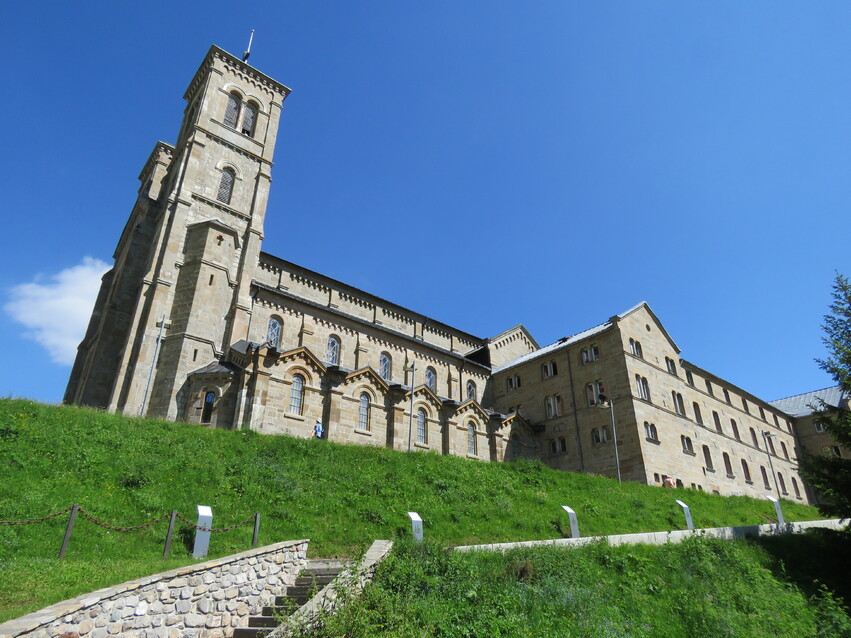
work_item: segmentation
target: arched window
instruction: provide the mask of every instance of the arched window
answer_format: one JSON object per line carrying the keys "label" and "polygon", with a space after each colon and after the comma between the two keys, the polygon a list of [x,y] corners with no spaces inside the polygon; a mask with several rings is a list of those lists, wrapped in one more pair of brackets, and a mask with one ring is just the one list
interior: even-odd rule
{"label": "arched window", "polygon": [[785,484],[784,478],[780,472],[777,473],[777,478],[778,480],[781,493],[785,495],[788,494]]}
{"label": "arched window", "polygon": [[224,124],[231,128],[236,128],[239,116],[241,103],[241,98],[238,93],[233,93],[229,94],[228,102],[224,119]]}
{"label": "arched window", "polygon": [[752,479],[747,462],[742,458],[741,463],[744,477],[747,483],[752,483]]}
{"label": "arched window", "polygon": [[201,423],[208,424],[211,422],[212,414],[215,402],[216,396],[214,392],[211,391],[206,393],[203,406],[201,419]]}
{"label": "arched window", "polygon": [[427,444],[427,439],[426,413],[424,409],[420,408],[417,413],[417,442],[421,444]]}
{"label": "arched window", "polygon": [[289,414],[302,415],[304,383],[305,379],[302,375],[298,374],[293,376],[290,392]]}
{"label": "arched window", "polygon": [[472,380],[468,380],[466,384],[466,400],[477,400],[477,391],[476,384]]}
{"label": "arched window", "polygon": [[785,442],[781,441],[781,448],[783,452],[784,456],[786,460],[790,460],[790,459],[787,448]]}
{"label": "arched window", "polygon": [[769,480],[768,475],[764,466],[760,466],[760,469],[765,488],[766,490],[770,490],[771,488]]}
{"label": "arched window", "polygon": [[388,382],[390,381],[392,373],[392,360],[389,354],[385,352],[380,354],[379,369],[379,374],[382,379]]}
{"label": "arched window", "polygon": [[792,479],[792,483],[796,498],[801,498],[801,495],[797,481],[793,476]]}
{"label": "arched window", "polygon": [[243,103],[241,96],[236,92],[229,94],[224,120],[225,126],[237,130],[243,134],[250,136],[254,135],[256,125],[258,110],[258,106],[252,102],[247,102]]}
{"label": "arched window", "polygon": [[740,437],[739,431],[735,420],[731,418],[731,426],[734,436],[737,440],[741,440]]}
{"label": "arched window", "polygon": [[225,204],[230,204],[235,178],[235,172],[230,168],[224,168],[221,173],[220,182],[217,194],[217,200]]}
{"label": "arched window", "polygon": [[707,445],[703,445],[702,448],[703,453],[705,462],[705,466],[707,470],[714,470],[714,468],[710,450]]}
{"label": "arched window", "polygon": [[278,347],[280,344],[282,325],[280,320],[274,317],[269,319],[267,326],[266,341],[274,347]]}
{"label": "arched window", "polygon": [[468,445],[467,454],[473,456],[477,456],[477,451],[476,428],[474,422],[470,421],[467,427],[467,441]]}
{"label": "arched window", "polygon": [[368,431],[370,430],[370,396],[366,393],[362,393],[359,398],[358,427],[359,430]]}
{"label": "arched window", "polygon": [[244,105],[242,116],[241,131],[244,135],[253,136],[257,115],[257,106],[251,102],[249,102]]}
{"label": "arched window", "polygon": [[325,357],[327,365],[339,365],[340,341],[336,336],[330,336],[327,341],[326,346],[326,353]]}
{"label": "arched window", "polygon": [[730,458],[728,453],[724,452],[723,455],[723,459],[726,473],[728,477],[734,477]]}
{"label": "arched window", "polygon": [[425,382],[428,388],[434,392],[436,392],[436,373],[434,369],[429,366],[426,370],[425,377],[426,381]]}

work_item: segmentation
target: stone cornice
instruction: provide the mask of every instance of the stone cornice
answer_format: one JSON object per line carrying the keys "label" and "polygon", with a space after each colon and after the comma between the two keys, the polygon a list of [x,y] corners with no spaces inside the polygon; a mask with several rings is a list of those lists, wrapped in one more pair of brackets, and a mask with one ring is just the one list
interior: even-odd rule
{"label": "stone cornice", "polygon": [[245,214],[222,203],[208,198],[197,193],[192,193],[192,198],[227,213],[245,220],[250,221],[251,217],[249,214]]}
{"label": "stone cornice", "polygon": [[161,141],[158,141],[155,146],[139,174],[138,179],[143,182],[153,170],[154,164],[160,161],[160,157],[164,155],[168,156],[170,162],[174,155],[175,146]]}
{"label": "stone cornice", "polygon": [[215,45],[212,45],[189,85],[184,95],[184,99],[188,99],[201,83],[212,67],[215,60],[219,59],[235,71],[243,74],[268,90],[274,95],[280,95],[282,102],[292,90],[273,79],[229,53]]}

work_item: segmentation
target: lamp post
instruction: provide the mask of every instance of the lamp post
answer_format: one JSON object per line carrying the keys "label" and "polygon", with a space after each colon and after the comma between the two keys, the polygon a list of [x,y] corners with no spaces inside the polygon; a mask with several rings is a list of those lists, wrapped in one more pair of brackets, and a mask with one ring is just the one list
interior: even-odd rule
{"label": "lamp post", "polygon": [[410,389],[410,399],[409,422],[408,452],[411,452],[412,448],[413,413],[414,401],[414,382],[416,367],[415,361],[411,363],[410,367],[405,368],[406,370],[411,372]]}
{"label": "lamp post", "polygon": [[780,491],[778,485],[777,477],[773,467],[773,463],[770,452],[768,441],[768,437],[774,436],[771,432],[763,430],[761,435],[763,436],[766,453],[768,457],[770,467],[774,481],[776,493],[779,500],[780,496]]}
{"label": "lamp post", "polygon": [[621,483],[621,474],[619,460],[619,456],[617,440],[617,434],[615,417],[613,404],[615,399],[621,397],[613,397],[612,399],[608,399],[604,394],[600,394],[598,398],[599,400],[598,407],[602,409],[609,408],[610,411],[613,437],[614,450],[617,476],[618,482]]}

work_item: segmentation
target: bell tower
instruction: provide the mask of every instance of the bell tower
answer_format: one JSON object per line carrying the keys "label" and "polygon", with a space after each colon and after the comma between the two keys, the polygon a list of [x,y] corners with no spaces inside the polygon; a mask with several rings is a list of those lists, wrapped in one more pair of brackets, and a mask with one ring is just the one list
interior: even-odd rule
{"label": "bell tower", "polygon": [[272,161],[282,104],[291,90],[214,45],[208,52],[184,95],[187,106],[175,146],[158,142],[140,175],[142,189],[116,249],[114,267],[105,275],[87,333],[80,346],[65,398],[66,402],[93,405],[128,414],[144,414],[172,419],[183,417],[187,374],[221,357],[232,342],[247,337],[251,306],[249,287],[258,264],[271,176]]}

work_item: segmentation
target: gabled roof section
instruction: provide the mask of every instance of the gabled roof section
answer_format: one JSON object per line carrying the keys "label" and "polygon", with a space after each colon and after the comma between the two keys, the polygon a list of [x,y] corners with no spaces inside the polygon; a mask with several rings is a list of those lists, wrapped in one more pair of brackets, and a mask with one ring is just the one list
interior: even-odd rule
{"label": "gabled roof section", "polygon": [[385,380],[381,378],[379,374],[370,367],[365,367],[358,370],[353,371],[344,378],[344,383],[352,382],[365,377],[375,384],[382,388],[386,392],[390,390],[390,387]]}
{"label": "gabled roof section", "polygon": [[640,310],[645,310],[679,354],[680,350],[650,307],[647,302],[643,301],[625,311],[612,317],[608,321],[568,337],[563,337],[556,342],[533,352],[510,361],[492,371],[493,374],[498,373],[535,359],[548,356],[554,352],[570,346],[610,329],[619,321]]}
{"label": "gabled roof section", "polygon": [[489,339],[488,338],[488,343],[494,343],[517,332],[522,333],[536,349],[541,347],[540,346],[528,330],[523,324],[519,324]]}
{"label": "gabled roof section", "polygon": [[485,423],[489,422],[490,418],[490,415],[476,400],[470,399],[459,406],[455,411],[454,415],[459,417],[464,414],[471,412],[473,412],[478,415],[481,420]]}
{"label": "gabled roof section", "polygon": [[232,363],[217,361],[213,361],[205,366],[194,371],[190,372],[188,376],[199,375],[223,375],[232,376],[239,372],[239,368]]}
{"label": "gabled roof section", "polygon": [[847,409],[849,397],[843,391],[839,385],[801,394],[769,402],[771,405],[791,416],[796,417],[807,416],[817,411],[820,401],[824,401],[828,405],[835,407],[843,407]]}

